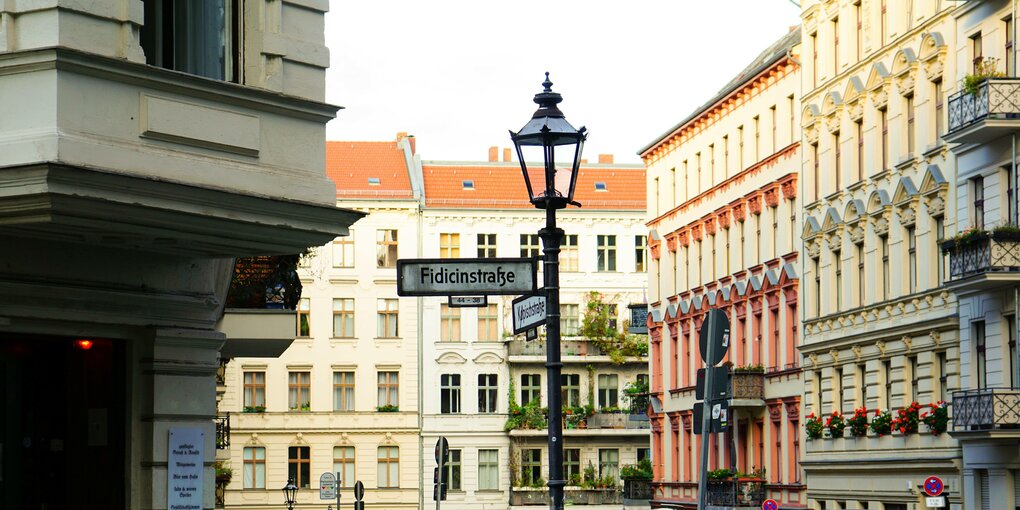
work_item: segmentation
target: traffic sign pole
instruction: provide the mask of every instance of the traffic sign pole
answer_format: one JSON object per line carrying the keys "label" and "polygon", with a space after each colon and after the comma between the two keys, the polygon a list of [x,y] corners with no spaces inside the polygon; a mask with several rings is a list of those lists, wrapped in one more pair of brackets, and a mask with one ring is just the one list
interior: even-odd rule
{"label": "traffic sign pole", "polygon": [[[701,462],[699,479],[698,500],[698,510],[705,510],[707,499],[707,477],[709,454],[709,446],[711,430],[711,400],[707,400],[705,404],[705,410],[702,415]],[[714,380],[711,360],[715,357],[715,342],[710,340],[716,335],[716,322],[712,315],[719,312],[713,308],[706,317],[709,339],[705,353],[707,368],[705,378],[705,396],[714,396]]]}

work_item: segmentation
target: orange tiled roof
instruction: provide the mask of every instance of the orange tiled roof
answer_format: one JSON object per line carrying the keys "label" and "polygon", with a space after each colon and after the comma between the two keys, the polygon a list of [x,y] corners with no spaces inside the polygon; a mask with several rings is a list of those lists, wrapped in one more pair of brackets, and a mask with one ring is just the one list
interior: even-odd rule
{"label": "orange tiled roof", "polygon": [[[500,164],[479,164],[423,163],[424,184],[427,207],[447,208],[534,208],[528,201],[526,187],[519,167],[516,163]],[[581,203],[584,209],[609,210],[646,210],[645,169],[632,167],[581,167],[574,199]],[[595,182],[605,183],[605,191],[595,191]],[[473,189],[465,189],[463,184],[465,180],[473,181]],[[530,171],[540,173],[540,169],[536,168]]]}
{"label": "orange tiled roof", "polygon": [[[397,142],[357,141],[326,141],[326,174],[336,185],[338,197],[353,198],[361,196],[375,198],[381,197],[402,198],[409,198],[413,196],[403,150],[397,147]],[[378,179],[378,184],[370,184],[369,179]]]}

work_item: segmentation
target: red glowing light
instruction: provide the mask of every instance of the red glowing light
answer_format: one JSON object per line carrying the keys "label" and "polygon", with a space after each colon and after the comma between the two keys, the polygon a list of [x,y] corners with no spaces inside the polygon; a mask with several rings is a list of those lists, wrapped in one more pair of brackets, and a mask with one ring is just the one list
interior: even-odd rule
{"label": "red glowing light", "polygon": [[89,350],[93,345],[93,341],[88,339],[80,339],[75,342],[77,347],[83,350]]}

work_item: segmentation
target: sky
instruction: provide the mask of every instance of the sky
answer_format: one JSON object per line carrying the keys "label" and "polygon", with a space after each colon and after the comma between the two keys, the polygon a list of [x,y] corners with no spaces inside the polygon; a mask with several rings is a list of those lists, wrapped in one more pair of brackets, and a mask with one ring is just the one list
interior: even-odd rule
{"label": "sky", "polygon": [[364,141],[390,141],[400,131],[416,136],[417,151],[424,160],[485,161],[491,146],[512,147],[507,130],[520,130],[538,106],[532,102],[548,70],[555,91],[564,95],[560,108],[575,127],[585,126],[590,131],[583,157],[595,162],[600,154],[613,154],[616,163],[641,163],[638,153],[708,100],[767,47],[799,23],[799,9],[789,0],[518,0],[513,2],[494,0],[332,0],[326,19],[326,40],[332,62],[327,74],[327,102],[344,107],[327,127],[327,140]]}

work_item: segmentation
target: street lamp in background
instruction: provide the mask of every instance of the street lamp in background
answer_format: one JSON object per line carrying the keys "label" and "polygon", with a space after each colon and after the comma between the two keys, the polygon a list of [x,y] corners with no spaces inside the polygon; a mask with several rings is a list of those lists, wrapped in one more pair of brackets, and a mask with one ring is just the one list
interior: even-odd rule
{"label": "street lamp in background", "polygon": [[287,484],[282,488],[285,498],[285,502],[287,506],[288,510],[292,510],[295,502],[296,494],[298,487],[294,483],[293,478],[289,478]]}
{"label": "street lamp in background", "polygon": [[[564,208],[569,204],[581,207],[573,198],[578,176],[582,150],[588,131],[584,128],[576,129],[567,121],[557,105],[562,101],[561,95],[551,91],[552,83],[547,72],[543,91],[535,95],[534,101],[540,106],[533,116],[519,132],[509,132],[515,146],[531,203],[537,208],[546,210],[546,226],[538,232],[543,242],[544,288],[546,293],[547,325],[547,385],[548,391],[549,487],[553,510],[563,510],[565,481],[563,474],[561,371],[558,257],[564,232],[556,226],[556,210]],[[571,157],[569,168],[556,169],[556,158],[557,147]],[[537,155],[532,160],[542,160],[544,171],[529,171],[525,153]]]}

